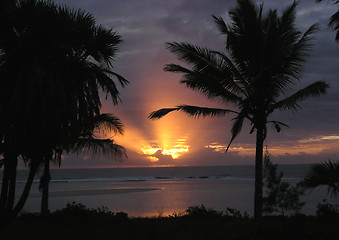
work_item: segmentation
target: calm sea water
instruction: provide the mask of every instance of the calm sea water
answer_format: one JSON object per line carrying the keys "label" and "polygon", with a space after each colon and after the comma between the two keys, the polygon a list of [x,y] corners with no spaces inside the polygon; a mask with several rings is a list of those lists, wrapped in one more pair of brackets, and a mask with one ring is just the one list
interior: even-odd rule
{"label": "calm sea water", "polygon": [[[183,212],[190,206],[202,205],[224,212],[228,207],[235,208],[253,214],[254,180],[254,166],[219,166],[217,167],[175,167],[153,168],[121,168],[99,169],[58,169],[52,170],[52,180],[50,186],[50,209],[55,210],[65,207],[67,203],[73,201],[82,203],[89,207],[97,207],[106,206],[113,212],[122,211],[132,216],[151,216],[168,215],[173,213]],[[307,214],[314,214],[318,203],[327,197],[325,188],[307,193],[303,198],[306,204],[302,211]],[[281,165],[280,168],[284,173],[285,180],[294,183],[300,181],[308,170],[309,165]],[[24,210],[38,213],[42,194],[38,190],[39,173],[32,187],[31,193]],[[17,192],[21,193],[28,171],[19,171],[18,176]]]}

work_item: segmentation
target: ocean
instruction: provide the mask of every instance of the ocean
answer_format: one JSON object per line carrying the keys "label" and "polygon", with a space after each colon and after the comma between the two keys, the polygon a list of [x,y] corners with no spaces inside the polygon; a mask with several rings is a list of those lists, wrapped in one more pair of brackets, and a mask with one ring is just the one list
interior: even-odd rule
{"label": "ocean", "polygon": [[[88,207],[95,208],[103,206],[114,212],[124,212],[133,217],[142,217],[165,216],[175,213],[183,213],[189,206],[203,206],[224,212],[228,208],[234,208],[252,215],[253,211],[254,185],[254,166],[210,166],[206,167],[165,167],[143,168],[67,169],[51,169],[52,179],[50,185],[50,196],[49,205],[51,211],[63,208],[70,202],[82,203]],[[301,212],[307,214],[315,214],[317,204],[325,198],[329,198],[325,188],[309,191],[302,198],[306,203]],[[280,165],[278,169],[284,172],[284,180],[294,184],[300,181],[305,175],[310,165]],[[31,190],[29,198],[23,211],[38,212],[40,208],[41,194],[38,189],[40,173],[38,173]],[[27,170],[19,170],[17,180],[17,192],[19,196],[23,188],[27,174]],[[337,203],[338,199],[330,199],[330,202]]]}

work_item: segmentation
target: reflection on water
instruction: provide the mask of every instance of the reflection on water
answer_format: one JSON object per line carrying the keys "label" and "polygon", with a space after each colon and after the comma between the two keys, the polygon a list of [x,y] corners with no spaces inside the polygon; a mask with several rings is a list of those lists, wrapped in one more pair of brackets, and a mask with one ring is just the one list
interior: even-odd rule
{"label": "reflection on water", "polygon": [[[157,216],[164,216],[176,213],[184,212],[190,206],[204,205],[211,208],[221,211],[225,211],[228,207],[235,208],[253,214],[253,181],[220,181],[216,180],[198,181],[161,181],[139,182],[114,182],[60,183],[56,182],[51,184],[51,192],[60,192],[65,191],[69,194],[65,195],[60,194],[50,198],[50,205],[51,211],[65,207],[67,203],[73,201],[82,203],[89,207],[98,207],[105,206],[114,212],[122,211],[127,213],[131,216],[140,216],[144,217]],[[326,195],[324,190],[316,190],[306,196],[307,203],[302,212],[309,214],[315,214],[316,204],[320,202]],[[32,194],[26,205],[25,210],[30,211],[38,212],[40,208],[40,202],[39,193],[37,190],[37,184],[33,185]],[[123,191],[118,194],[100,194],[100,191],[93,193],[93,189],[136,189],[136,191]],[[72,190],[86,192],[88,189],[90,195],[85,195],[77,196],[77,194],[69,195]],[[137,191],[137,189],[152,189],[152,191]]]}
{"label": "reflection on water", "polygon": [[[250,205],[252,201],[252,181],[239,182],[215,181],[161,181],[139,182],[106,182],[78,183],[58,183],[56,182],[51,184],[51,192],[65,192],[66,197],[59,194],[51,194],[50,203],[51,210],[63,208],[67,203],[73,201],[82,203],[89,207],[94,207],[107,206],[112,212],[122,211],[127,213],[131,216],[149,216],[168,215],[174,213],[184,212],[190,206],[199,205],[203,204],[209,207],[220,210],[226,210],[227,207],[235,207],[250,212],[251,208]],[[32,188],[32,193],[25,207],[25,211],[39,211],[40,198],[37,189],[37,183]],[[119,194],[103,194],[93,195],[93,188],[94,189],[100,189],[126,189],[130,188],[135,189],[152,189],[152,191],[138,191],[130,192],[126,191]],[[84,192],[89,189],[88,195],[76,196],[78,191]],[[69,194],[73,190],[75,195],[71,196]],[[247,201],[238,201],[235,199],[244,199]]]}

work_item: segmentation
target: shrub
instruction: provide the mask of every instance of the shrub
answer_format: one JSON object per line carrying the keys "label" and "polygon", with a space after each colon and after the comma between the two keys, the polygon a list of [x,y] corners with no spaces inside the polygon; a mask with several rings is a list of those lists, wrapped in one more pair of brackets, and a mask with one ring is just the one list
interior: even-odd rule
{"label": "shrub", "polygon": [[241,219],[249,219],[249,215],[246,212],[243,214],[238,210],[234,208],[229,208],[224,212],[219,211],[209,208],[207,208],[203,205],[199,206],[193,206],[189,207],[186,211],[186,215],[185,216],[193,217],[210,218],[219,218],[224,217],[222,218]]}
{"label": "shrub", "polygon": [[270,160],[269,154],[266,151],[264,161],[264,171],[266,190],[266,197],[263,198],[264,202],[263,211],[267,213],[272,213],[277,212],[284,216],[287,211],[294,211],[296,215],[305,204],[305,202],[300,202],[300,196],[304,195],[304,189],[298,184],[294,186],[287,182],[282,181],[283,175],[283,171],[278,174],[277,170],[278,164],[273,164]]}
{"label": "shrub", "polygon": [[226,212],[224,213],[224,217],[228,217],[234,219],[249,219],[249,216],[247,212],[241,213],[238,209],[232,208],[227,208]]}
{"label": "shrub", "polygon": [[192,217],[222,217],[223,215],[223,213],[212,209],[210,208],[205,208],[205,206],[203,205],[199,206],[193,206],[189,207],[186,211],[186,215]]}
{"label": "shrub", "polygon": [[114,213],[110,211],[107,207],[92,208],[88,208],[84,205],[80,203],[73,202],[71,203],[67,203],[66,208],[60,209],[62,210],[57,210],[54,214],[59,215],[57,214],[64,215],[69,215],[77,217],[96,216],[114,217],[120,219],[128,219],[128,214],[123,212]]}
{"label": "shrub", "polygon": [[319,203],[317,206],[317,210],[316,212],[317,218],[319,218],[321,220],[326,220],[330,221],[335,220],[339,220],[339,206],[337,205],[332,204],[328,203],[324,198],[323,203]]}

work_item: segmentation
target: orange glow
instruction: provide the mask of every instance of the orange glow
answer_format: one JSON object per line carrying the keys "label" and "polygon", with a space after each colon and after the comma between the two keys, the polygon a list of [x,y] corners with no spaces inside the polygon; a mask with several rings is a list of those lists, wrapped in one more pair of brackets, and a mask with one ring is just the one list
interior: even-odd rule
{"label": "orange glow", "polygon": [[304,143],[321,142],[328,141],[332,141],[339,140],[339,135],[331,135],[327,136],[319,136],[311,138],[303,139],[298,142]]}
{"label": "orange glow", "polygon": [[[115,141],[127,149],[127,154],[133,156],[133,161],[146,161],[163,165],[174,165],[180,162],[181,158],[187,154],[193,155],[196,151],[201,150],[206,142],[206,133],[210,123],[210,119],[204,118],[197,119],[189,117],[185,114],[181,113],[171,113],[164,117],[158,120],[151,120],[147,119],[147,115],[151,112],[158,109],[169,107],[184,103],[203,106],[218,107],[217,103],[211,104],[209,100],[202,98],[200,94],[184,88],[178,88],[178,79],[173,75],[166,75],[164,80],[163,71],[159,73],[153,72],[140,77],[144,79],[143,86],[149,86],[146,90],[147,94],[143,94],[138,103],[139,108],[133,112],[122,107],[120,111],[116,111],[117,116],[121,119],[125,126],[125,132],[123,136],[113,136]],[[105,108],[102,112],[111,112],[107,104],[107,111]],[[160,77],[163,81],[158,81]],[[166,89],[164,91],[164,84]]]}
{"label": "orange glow", "polygon": [[[173,120],[171,116],[166,117],[160,120],[154,121],[149,120],[149,124],[152,126],[151,130],[151,134],[147,132],[147,135],[143,135],[142,130],[133,128],[132,126],[126,126],[126,131],[124,136],[113,137],[117,142],[131,151],[131,150],[150,162],[155,163],[159,162],[163,159],[166,159],[168,165],[172,163],[168,162],[172,160],[175,165],[175,160],[179,160],[181,156],[190,152],[189,136],[193,135],[183,131],[178,123],[178,122],[183,120],[177,118]],[[189,130],[194,131],[194,128]]]}
{"label": "orange glow", "polygon": [[158,162],[159,160],[157,157],[151,156],[146,157],[152,162]]}
{"label": "orange glow", "polygon": [[[296,142],[286,142],[283,144],[269,146],[269,150],[270,154],[275,155],[283,155],[287,154],[296,155],[303,153],[308,154],[318,154],[324,152],[330,152],[338,146],[339,142],[339,136],[335,135],[330,136],[321,136],[310,138],[300,140]],[[230,147],[228,151],[236,153],[241,156],[253,156],[255,153],[255,144],[235,144]],[[204,147],[212,150],[212,151],[220,153],[225,153],[228,145],[216,142],[212,143]]]}
{"label": "orange glow", "polygon": [[159,147],[155,146],[147,145],[144,144],[140,149],[143,155],[145,155],[153,162],[159,161],[160,160],[156,157],[151,155],[157,154],[155,153],[159,152],[163,155],[171,156],[174,159],[176,159],[182,155],[183,154],[188,152],[189,150],[189,146],[184,144],[182,144],[182,140],[181,138],[179,142],[177,139],[176,143],[179,143],[175,145],[171,145],[167,144],[163,146]]}
{"label": "orange glow", "polygon": [[152,155],[156,153],[157,151],[162,150],[160,147],[153,147],[149,145],[142,145],[144,146],[140,148],[140,149],[144,155]]}
{"label": "orange glow", "polygon": [[[156,163],[152,166],[166,165],[170,166],[182,164],[194,164],[195,159],[206,158],[208,152],[217,152],[221,154],[225,153],[228,142],[224,143],[216,142],[216,139],[223,139],[227,141],[228,137],[224,136],[220,137],[220,131],[228,132],[231,123],[225,119],[214,118],[213,120],[209,118],[201,118],[197,119],[189,117],[183,113],[177,113],[173,112],[158,120],[151,120],[147,119],[148,114],[153,111],[162,108],[173,107],[178,104],[188,104],[200,106],[217,107],[225,107],[203,98],[200,94],[184,88],[178,88],[177,79],[171,75],[153,72],[150,76],[147,72],[145,76],[140,76],[143,80],[143,86],[135,86],[147,92],[138,98],[137,107],[125,110],[123,105],[116,113],[125,125],[125,131],[124,136],[110,136],[119,144],[125,147],[130,160],[135,162],[139,161],[141,166],[143,164]],[[278,141],[274,143],[268,141],[269,150],[272,155],[298,154],[302,153],[311,154],[317,154],[327,151],[332,151],[337,148],[339,141],[339,135],[332,135],[330,136],[314,136],[296,141]],[[228,150],[235,155],[244,156],[254,156],[255,152],[255,142],[248,144],[238,143],[235,141]],[[109,112],[112,110],[108,108],[102,112]],[[207,154],[199,156],[196,152]]]}
{"label": "orange glow", "polygon": [[163,149],[162,154],[165,155],[171,155],[173,159],[175,159],[179,157],[184,153],[187,153],[189,151],[189,147],[188,145],[184,145],[180,144],[181,145],[176,145],[169,149]]}

